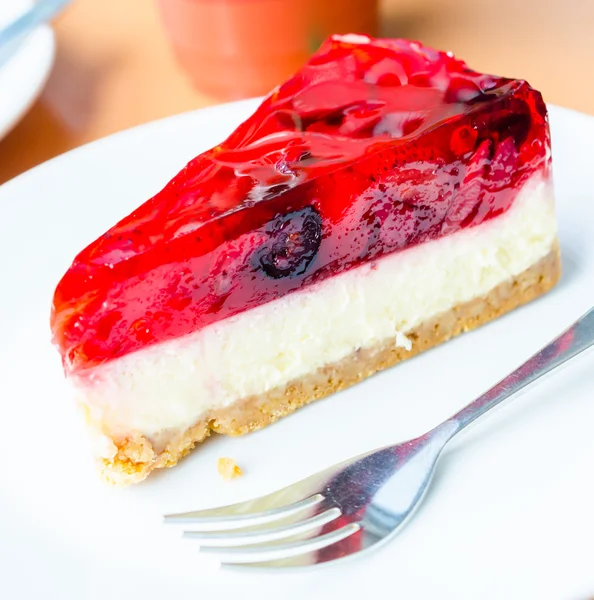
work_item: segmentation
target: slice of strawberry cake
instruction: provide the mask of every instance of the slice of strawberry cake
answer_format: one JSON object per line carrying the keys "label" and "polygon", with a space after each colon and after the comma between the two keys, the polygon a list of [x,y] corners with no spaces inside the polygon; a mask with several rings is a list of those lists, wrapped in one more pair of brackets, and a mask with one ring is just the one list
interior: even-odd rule
{"label": "slice of strawberry cake", "polygon": [[219,145],[197,156],[161,191],[83,250],[58,285],[50,325],[68,377],[99,440],[98,453],[107,480],[120,483],[141,481],[155,468],[171,466],[212,431],[235,435],[261,428],[303,405],[351,385],[376,372],[490,320],[546,292],[559,278],[560,267],[551,179],[550,142],[546,108],[541,95],[525,82],[476,73],[451,55],[410,42],[349,35],[331,37],[296,75],[268,95],[254,114]]}

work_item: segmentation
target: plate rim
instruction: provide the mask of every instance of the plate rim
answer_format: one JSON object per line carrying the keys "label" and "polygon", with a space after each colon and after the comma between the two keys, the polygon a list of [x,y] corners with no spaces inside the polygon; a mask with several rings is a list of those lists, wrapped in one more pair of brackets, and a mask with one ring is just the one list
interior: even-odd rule
{"label": "plate rim", "polygon": [[[40,96],[47,83],[54,65],[56,54],[56,40],[54,30],[48,25],[42,25],[30,34],[30,37],[19,51],[13,56],[8,61],[0,70],[0,78],[4,69],[15,61],[19,61],[22,53],[27,51],[29,47],[35,47],[39,67],[20,103],[17,104],[11,113],[6,113],[6,119],[0,118],[0,141],[10,133],[22,119]],[[24,7],[29,3],[25,2]]]}

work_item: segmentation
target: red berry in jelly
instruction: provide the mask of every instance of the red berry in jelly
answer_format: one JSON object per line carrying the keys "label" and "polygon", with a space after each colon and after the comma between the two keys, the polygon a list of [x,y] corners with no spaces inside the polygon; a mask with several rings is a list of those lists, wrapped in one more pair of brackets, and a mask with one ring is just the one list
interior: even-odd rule
{"label": "red berry in jelly", "polygon": [[257,110],[222,143],[196,157],[161,191],[80,253],[56,289],[52,317],[54,337],[70,370],[82,370],[149,345],[188,334],[210,324],[311,285],[363,263],[478,224],[509,209],[520,186],[538,171],[549,169],[549,137],[546,110],[540,94],[525,82],[476,73],[452,56],[405,40],[366,40],[360,36],[331,37],[301,71],[270,94]]}

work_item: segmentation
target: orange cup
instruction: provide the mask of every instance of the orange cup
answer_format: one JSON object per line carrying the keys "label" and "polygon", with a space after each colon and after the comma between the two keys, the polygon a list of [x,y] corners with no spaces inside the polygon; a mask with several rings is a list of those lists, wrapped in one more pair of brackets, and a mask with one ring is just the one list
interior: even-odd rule
{"label": "orange cup", "polygon": [[326,37],[334,33],[364,33],[376,36],[378,23],[378,0],[158,0],[163,22],[179,61],[198,89],[223,101],[262,95],[267,93],[301,67]]}

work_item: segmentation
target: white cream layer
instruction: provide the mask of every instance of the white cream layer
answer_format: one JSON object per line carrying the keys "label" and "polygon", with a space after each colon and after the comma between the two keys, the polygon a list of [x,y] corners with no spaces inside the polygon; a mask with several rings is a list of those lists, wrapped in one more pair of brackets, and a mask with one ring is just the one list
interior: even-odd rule
{"label": "white cream layer", "polygon": [[538,176],[524,186],[511,208],[504,214],[479,226],[388,256],[331,278],[306,290],[300,291],[207,327],[190,335],[138,351],[95,368],[91,379],[72,377],[91,424],[103,434],[102,456],[114,455],[115,447],[109,440],[140,432],[161,447],[172,435],[190,427],[209,409],[227,406],[241,399],[268,391],[346,357],[360,347],[369,347],[393,338],[398,346],[410,348],[412,344],[405,334],[421,323],[473,298],[483,296],[498,285],[526,270],[550,252],[556,237],[556,224],[551,184]]}

